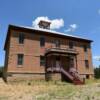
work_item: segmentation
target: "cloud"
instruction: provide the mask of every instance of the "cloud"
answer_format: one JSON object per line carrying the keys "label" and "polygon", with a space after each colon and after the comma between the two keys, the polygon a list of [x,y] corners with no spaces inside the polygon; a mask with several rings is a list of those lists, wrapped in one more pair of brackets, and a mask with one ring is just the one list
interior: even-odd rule
{"label": "cloud", "polygon": [[100,56],[94,56],[93,59],[99,61],[100,61]]}
{"label": "cloud", "polygon": [[100,14],[100,8],[98,11],[98,14]]}
{"label": "cloud", "polygon": [[64,26],[64,20],[62,19],[53,19],[55,20],[51,20],[51,24],[50,28],[53,29],[59,29]]}
{"label": "cloud", "polygon": [[51,22],[50,29],[59,29],[64,26],[64,21],[61,17],[61,19],[52,19],[54,20],[49,19],[46,15],[45,17],[43,16],[39,17],[38,17],[32,22],[32,26],[36,28],[39,28],[38,24],[40,20],[48,21]]}
{"label": "cloud", "polygon": [[69,28],[64,31],[66,32],[73,32],[78,28],[77,24],[73,24],[69,25]]}

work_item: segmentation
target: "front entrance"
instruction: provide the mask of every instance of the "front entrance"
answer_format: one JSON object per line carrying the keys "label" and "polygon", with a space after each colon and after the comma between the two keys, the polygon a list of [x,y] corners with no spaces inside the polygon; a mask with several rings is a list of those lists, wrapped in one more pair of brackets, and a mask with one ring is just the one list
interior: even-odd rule
{"label": "front entrance", "polygon": [[55,64],[56,68],[60,68],[61,66],[60,56],[56,56]]}
{"label": "front entrance", "polygon": [[[72,52],[73,53],[67,53],[67,51],[62,49],[61,48],[61,53],[59,49],[53,49],[55,48],[51,49],[51,51],[48,51],[46,54],[46,72],[49,73],[53,73],[54,74],[59,73],[61,75],[61,79],[62,77],[65,81],[67,77],[66,76],[69,74],[65,74],[69,72],[71,66],[72,67],[73,67],[77,69],[77,54]],[[57,51],[52,51],[55,50]],[[65,77],[63,77],[64,75]]]}
{"label": "front entrance", "polygon": [[65,71],[69,71],[70,65],[70,57],[67,57],[65,56],[60,58],[63,58],[61,60],[61,64],[63,68]]}
{"label": "front entrance", "polygon": [[49,68],[47,67],[54,69],[52,68],[57,69],[62,67],[65,71],[69,71],[70,67],[75,67],[74,61],[74,57],[66,56],[54,55],[56,56],[53,55],[48,57],[46,62],[48,63],[46,64],[47,66],[45,67]]}

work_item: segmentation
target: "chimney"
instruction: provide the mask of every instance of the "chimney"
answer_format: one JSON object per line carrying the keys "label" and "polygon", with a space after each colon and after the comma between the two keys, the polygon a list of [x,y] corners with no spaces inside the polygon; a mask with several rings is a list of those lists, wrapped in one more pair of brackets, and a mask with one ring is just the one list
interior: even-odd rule
{"label": "chimney", "polygon": [[50,26],[51,22],[49,21],[40,20],[39,25],[38,23],[39,27],[39,28],[48,29],[50,29]]}

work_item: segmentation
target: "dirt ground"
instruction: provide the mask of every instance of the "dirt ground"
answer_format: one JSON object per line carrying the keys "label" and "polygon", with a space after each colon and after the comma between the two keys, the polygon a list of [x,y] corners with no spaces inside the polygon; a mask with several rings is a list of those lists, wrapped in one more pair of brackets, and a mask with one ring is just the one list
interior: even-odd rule
{"label": "dirt ground", "polygon": [[36,81],[27,81],[13,82],[8,84],[4,83],[2,79],[0,79],[0,100],[100,100],[100,83],[99,83],[100,81],[91,83],[84,85],[76,85],[78,86],[69,83],[61,82],[52,82]]}

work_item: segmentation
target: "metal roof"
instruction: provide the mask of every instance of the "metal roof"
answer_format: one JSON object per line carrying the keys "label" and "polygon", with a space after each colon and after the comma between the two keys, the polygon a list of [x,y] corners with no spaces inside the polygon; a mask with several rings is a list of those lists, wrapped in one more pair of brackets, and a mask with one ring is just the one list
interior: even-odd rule
{"label": "metal roof", "polygon": [[67,37],[65,36],[70,37],[71,37],[79,39],[88,40],[86,41],[91,41],[91,42],[93,41],[87,38],[84,38],[79,36],[68,34],[60,32],[59,32],[52,30],[39,28],[30,27],[26,26],[22,26],[18,25],[19,26],[14,25],[10,25],[13,26],[22,28],[29,29],[37,31],[47,32],[53,34],[64,36]]}

